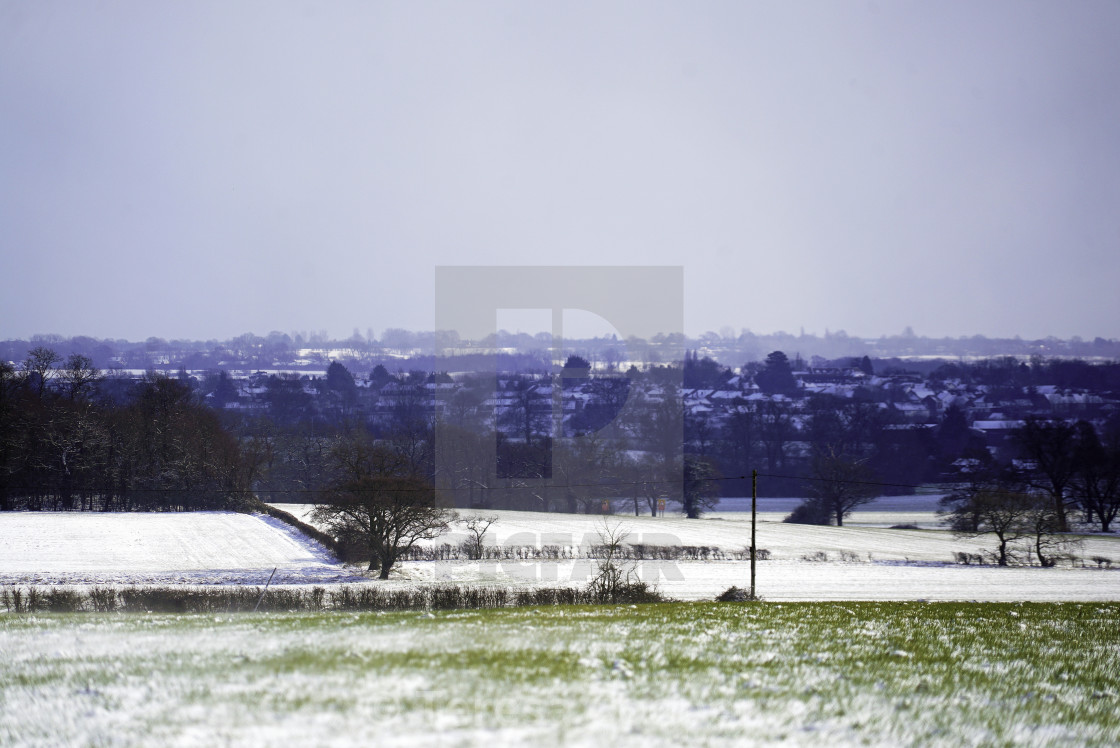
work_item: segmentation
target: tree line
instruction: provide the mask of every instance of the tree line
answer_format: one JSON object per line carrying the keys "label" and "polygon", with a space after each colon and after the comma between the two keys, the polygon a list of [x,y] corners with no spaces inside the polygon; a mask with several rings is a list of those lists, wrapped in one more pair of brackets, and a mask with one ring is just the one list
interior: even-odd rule
{"label": "tree line", "polygon": [[[382,477],[426,481],[447,505],[597,513],[605,499],[626,501],[635,512],[656,513],[662,500],[697,517],[720,495],[747,495],[749,483],[735,480],[757,468],[766,474],[763,494],[809,496],[801,520],[840,523],[851,509],[886,487],[894,494],[929,481],[975,482],[977,475],[996,476],[1050,496],[1058,524],[1066,527],[1072,510],[1108,530],[1116,514],[1120,431],[1115,416],[1104,425],[1033,419],[1015,436],[1017,462],[993,455],[955,405],[927,428],[912,428],[878,396],[800,395],[793,371],[796,364],[778,350],[747,371],[768,398],[734,397],[720,418],[685,406],[686,388],[719,387],[735,372],[693,352],[681,363],[608,376],[593,375],[587,358],[572,356],[560,377],[512,373],[498,379],[459,377],[437,409],[432,388],[452,383],[447,375],[415,371],[394,375],[376,365],[363,389],[345,366],[335,361],[315,380],[272,375],[264,380],[265,410],[220,408],[237,397],[237,387],[223,371],[198,379],[151,374],[134,381],[107,377],[80,353],[63,358],[48,347],[37,347],[17,366],[0,364],[0,508],[121,510],[231,507],[255,495],[264,500],[314,503],[326,490],[338,490],[347,473],[346,455],[359,448],[384,450],[398,467]],[[1002,379],[1081,371],[1050,362],[1016,363],[997,361],[955,365],[942,376]],[[580,411],[566,415],[561,433],[554,428],[553,389],[586,394]],[[393,394],[373,411],[370,398],[391,390]],[[869,374],[872,361],[855,359],[851,364]]]}
{"label": "tree line", "polygon": [[255,476],[253,462],[246,459],[238,439],[224,427],[216,413],[198,401],[188,384],[154,373],[123,388],[105,388],[107,382],[88,357],[74,353],[64,360],[48,347],[33,348],[19,368],[0,361],[0,510],[76,510],[99,511],[229,509],[245,501]]}

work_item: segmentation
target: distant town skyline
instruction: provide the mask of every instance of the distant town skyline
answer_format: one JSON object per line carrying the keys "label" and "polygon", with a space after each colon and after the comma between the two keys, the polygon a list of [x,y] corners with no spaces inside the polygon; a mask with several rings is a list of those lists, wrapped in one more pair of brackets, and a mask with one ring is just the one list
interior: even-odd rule
{"label": "distant town skyline", "polygon": [[372,328],[434,329],[434,270],[441,265],[671,265],[684,267],[684,330],[691,335],[720,330],[824,334],[827,329],[869,339],[910,329],[928,337],[1120,338],[1120,4],[1106,0],[909,3],[842,2],[562,3],[223,2],[76,4],[46,1],[0,5],[0,338],[27,338],[39,332],[107,338],[227,339],[241,334],[324,330],[335,339]]}

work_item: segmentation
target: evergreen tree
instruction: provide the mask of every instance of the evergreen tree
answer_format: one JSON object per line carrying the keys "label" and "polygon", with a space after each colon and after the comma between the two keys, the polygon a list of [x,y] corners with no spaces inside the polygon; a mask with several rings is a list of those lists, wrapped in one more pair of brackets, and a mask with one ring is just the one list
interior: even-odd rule
{"label": "evergreen tree", "polygon": [[356,386],[353,376],[344,365],[336,361],[332,361],[326,372],[326,383],[327,389],[336,392],[345,399],[351,399],[355,393]]}
{"label": "evergreen tree", "polygon": [[755,375],[755,380],[760,389],[767,394],[775,394],[794,395],[797,390],[797,382],[793,375],[791,366],[787,356],[781,351],[774,351],[767,356],[763,369]]}

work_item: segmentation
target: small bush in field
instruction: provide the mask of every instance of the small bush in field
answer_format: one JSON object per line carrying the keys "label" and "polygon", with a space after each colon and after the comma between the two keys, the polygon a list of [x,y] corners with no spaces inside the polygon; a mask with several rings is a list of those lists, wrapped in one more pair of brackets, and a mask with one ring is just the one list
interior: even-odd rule
{"label": "small bush in field", "polygon": [[639,581],[629,581],[615,588],[612,594],[605,596],[597,596],[590,602],[602,604],[639,604],[663,602],[667,599],[656,590],[656,589],[645,582]]}
{"label": "small bush in field", "polygon": [[785,518],[782,521],[786,523],[816,525],[830,525],[829,515],[818,502],[812,501],[806,501],[797,507]]}
{"label": "small bush in field", "polygon": [[732,586],[720,594],[716,599],[717,602],[739,602],[758,601],[762,599],[753,593],[748,589],[744,589],[734,586]]}

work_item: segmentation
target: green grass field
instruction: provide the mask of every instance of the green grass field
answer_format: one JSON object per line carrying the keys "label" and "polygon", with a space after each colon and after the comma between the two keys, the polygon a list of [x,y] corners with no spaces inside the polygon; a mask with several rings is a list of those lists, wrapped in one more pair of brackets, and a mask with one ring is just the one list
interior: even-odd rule
{"label": "green grass field", "polygon": [[777,604],[674,603],[634,607],[556,607],[432,613],[175,615],[112,614],[0,615],[0,745],[256,745],[743,744],[784,741],[813,745],[1114,745],[1120,742],[1120,604],[793,603]]}

